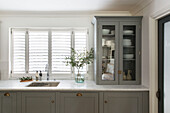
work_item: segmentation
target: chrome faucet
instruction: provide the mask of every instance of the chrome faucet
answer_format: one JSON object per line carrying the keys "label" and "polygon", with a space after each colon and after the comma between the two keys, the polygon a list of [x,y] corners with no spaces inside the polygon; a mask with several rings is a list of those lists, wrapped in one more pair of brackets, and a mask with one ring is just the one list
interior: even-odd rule
{"label": "chrome faucet", "polygon": [[47,82],[49,79],[49,67],[47,63],[45,69],[45,70],[47,73]]}

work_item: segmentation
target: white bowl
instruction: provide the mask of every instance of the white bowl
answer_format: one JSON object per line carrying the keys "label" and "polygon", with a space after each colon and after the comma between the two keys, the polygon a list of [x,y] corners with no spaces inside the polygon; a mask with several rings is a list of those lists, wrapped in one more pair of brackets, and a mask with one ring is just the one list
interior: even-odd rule
{"label": "white bowl", "polygon": [[133,34],[133,30],[124,30],[123,33],[126,34]]}
{"label": "white bowl", "polygon": [[123,41],[123,46],[131,46],[132,44],[132,43],[127,41]]}
{"label": "white bowl", "polygon": [[129,39],[123,39],[123,41],[131,42],[131,40]]}
{"label": "white bowl", "polygon": [[111,35],[115,35],[115,30],[111,30]]}
{"label": "white bowl", "polygon": [[131,59],[134,58],[134,54],[125,54],[124,53],[123,58],[127,59]]}
{"label": "white bowl", "polygon": [[109,29],[102,29],[102,34],[104,35],[108,35],[110,31]]}

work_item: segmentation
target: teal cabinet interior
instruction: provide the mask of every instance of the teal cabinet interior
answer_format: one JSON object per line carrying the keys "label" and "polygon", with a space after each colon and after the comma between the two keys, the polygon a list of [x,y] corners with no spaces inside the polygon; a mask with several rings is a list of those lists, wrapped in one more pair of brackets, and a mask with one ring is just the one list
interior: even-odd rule
{"label": "teal cabinet interior", "polygon": [[141,23],[142,17],[106,17],[96,16],[94,19],[94,50],[95,54],[94,65],[94,72],[96,84],[108,84],[113,85],[117,84],[124,85],[139,85],[141,82]]}
{"label": "teal cabinet interior", "polygon": [[86,92],[88,91],[80,92],[74,92],[70,91],[66,92],[41,92],[28,91],[24,92],[0,92],[0,113],[81,113],[133,113],[149,113],[149,93],[146,91],[137,91],[139,92],[131,91],[127,91],[99,92]]}

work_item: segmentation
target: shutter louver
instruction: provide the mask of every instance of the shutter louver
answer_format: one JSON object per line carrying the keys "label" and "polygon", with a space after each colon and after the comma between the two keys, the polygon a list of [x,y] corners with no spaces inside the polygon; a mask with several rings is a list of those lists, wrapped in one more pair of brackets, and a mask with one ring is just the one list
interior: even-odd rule
{"label": "shutter louver", "polygon": [[71,31],[52,31],[52,73],[61,73],[70,74],[71,72],[71,68],[70,66],[66,66],[66,63],[64,63],[65,59],[66,56],[70,56],[71,54]]}
{"label": "shutter louver", "polygon": [[13,73],[25,73],[25,31],[13,31],[12,35],[13,39],[12,38],[13,42]]}
{"label": "shutter louver", "polygon": [[[79,53],[86,51],[86,46],[87,32],[86,30],[81,30],[83,31],[79,30],[81,31],[78,30],[76,31],[75,32],[75,50],[81,52]],[[80,69],[80,73],[86,73],[86,66],[87,65],[83,66],[84,67]],[[77,70],[75,67],[75,72],[77,72]]]}
{"label": "shutter louver", "polygon": [[48,65],[48,31],[29,31],[29,73],[35,73],[35,71],[40,71],[40,69],[43,73],[45,71],[45,67],[47,63]]}

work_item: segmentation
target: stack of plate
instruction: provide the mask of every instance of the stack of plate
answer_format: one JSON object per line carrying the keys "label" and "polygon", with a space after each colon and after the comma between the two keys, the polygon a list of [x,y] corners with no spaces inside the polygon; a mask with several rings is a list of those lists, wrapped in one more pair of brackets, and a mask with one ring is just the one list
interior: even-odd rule
{"label": "stack of plate", "polygon": [[124,29],[123,34],[128,35],[135,33],[132,31],[134,30],[125,30]]}
{"label": "stack of plate", "polygon": [[123,46],[131,46],[132,44],[131,40],[129,39],[123,39]]}
{"label": "stack of plate", "polygon": [[125,54],[124,53],[123,58],[127,59],[131,59],[134,58],[134,54]]}

